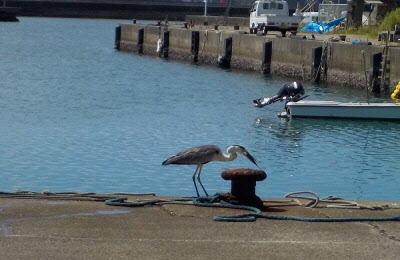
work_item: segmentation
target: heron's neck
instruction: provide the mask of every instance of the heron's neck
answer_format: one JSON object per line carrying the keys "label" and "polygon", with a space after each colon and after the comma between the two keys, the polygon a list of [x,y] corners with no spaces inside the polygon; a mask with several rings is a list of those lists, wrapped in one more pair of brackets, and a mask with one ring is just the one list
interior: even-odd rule
{"label": "heron's neck", "polygon": [[237,154],[235,152],[231,153],[233,152],[228,152],[228,154],[226,154],[222,153],[219,159],[221,161],[231,161],[237,158]]}

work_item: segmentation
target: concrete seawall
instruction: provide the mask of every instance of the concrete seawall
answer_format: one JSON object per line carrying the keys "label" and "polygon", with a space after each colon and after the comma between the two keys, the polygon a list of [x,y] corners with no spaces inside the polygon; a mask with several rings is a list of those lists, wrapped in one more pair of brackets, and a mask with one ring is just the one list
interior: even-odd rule
{"label": "concrete seawall", "polygon": [[[272,42],[272,53],[270,71],[271,75],[281,75],[305,81],[313,80],[312,72],[313,58],[313,48],[322,46],[326,60],[324,69],[325,73],[321,76],[326,83],[351,87],[364,88],[370,84],[369,74],[372,69],[372,55],[384,52],[384,46],[372,45],[354,45],[344,42],[333,42],[304,39],[300,37],[292,37],[280,38],[273,35],[264,36],[253,34],[248,34],[243,31],[235,30],[197,30],[176,26],[162,26],[131,24],[122,24],[119,45],[119,49],[123,51],[137,52],[138,38],[138,29],[144,29],[143,54],[148,55],[157,55],[157,42],[163,35],[165,30],[169,32],[168,58],[188,61],[193,60],[192,45],[192,31],[199,31],[198,63],[211,64],[216,64],[219,56],[223,56],[225,49],[225,39],[232,36],[232,55],[230,67],[248,70],[261,71],[263,58],[263,46],[265,42]],[[400,80],[400,48],[389,47],[387,56],[390,61],[387,66],[390,70],[390,75],[389,91],[395,87]]]}

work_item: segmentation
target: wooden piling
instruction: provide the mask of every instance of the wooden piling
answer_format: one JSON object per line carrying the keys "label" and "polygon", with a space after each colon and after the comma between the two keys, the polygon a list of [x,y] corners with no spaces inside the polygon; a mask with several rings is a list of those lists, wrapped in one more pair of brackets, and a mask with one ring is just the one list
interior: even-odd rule
{"label": "wooden piling", "polygon": [[120,50],[121,33],[121,26],[117,26],[119,27],[116,27],[115,34],[115,46],[114,44],[115,49]]}
{"label": "wooden piling", "polygon": [[217,64],[221,67],[225,68],[229,68],[230,66],[232,54],[232,48],[233,38],[231,37],[229,37],[225,39],[224,50],[224,55],[219,57],[218,56]]}
{"label": "wooden piling", "polygon": [[198,62],[199,45],[199,41],[200,37],[199,31],[192,31],[191,42],[191,49],[192,61],[197,62]]}
{"label": "wooden piling", "polygon": [[169,40],[170,32],[168,31],[164,31],[163,36],[162,52],[162,56],[165,58],[168,58],[169,52]]}
{"label": "wooden piling", "polygon": [[137,42],[137,51],[140,55],[141,54],[143,53],[143,49],[144,35],[144,28],[142,28],[137,31],[138,36],[137,34],[137,37],[138,41]]}
{"label": "wooden piling", "polygon": [[380,52],[376,52],[378,53],[372,53],[370,57],[370,61],[369,78],[369,86],[372,91],[378,93],[380,92],[380,88],[379,71],[381,66],[382,58],[382,53]]}
{"label": "wooden piling", "polygon": [[311,76],[311,80],[318,83],[320,80],[321,69],[320,69],[322,53],[322,51],[323,49],[321,45],[320,47],[316,47],[312,48],[312,61]]}
{"label": "wooden piling", "polygon": [[272,51],[272,41],[268,41],[270,42],[264,42],[263,46],[263,50],[262,67],[262,72],[265,74],[270,74],[271,69]]}

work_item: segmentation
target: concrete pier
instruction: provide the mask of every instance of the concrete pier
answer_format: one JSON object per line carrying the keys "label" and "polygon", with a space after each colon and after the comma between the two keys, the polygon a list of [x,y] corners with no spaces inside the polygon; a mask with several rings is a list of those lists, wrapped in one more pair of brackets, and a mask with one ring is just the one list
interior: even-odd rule
{"label": "concrete pier", "polygon": [[[249,34],[247,30],[233,30],[228,28],[223,30],[196,28],[199,33],[199,42],[198,63],[216,64],[219,56],[223,56],[225,39],[232,37],[232,54],[230,67],[248,70],[263,71],[264,49],[264,42],[272,42],[272,54],[270,66],[270,73],[274,75],[280,75],[311,82],[315,75],[315,67],[313,67],[313,48],[323,47],[325,61],[325,75],[323,82],[342,86],[364,88],[372,84],[368,79],[368,72],[371,67],[371,56],[383,51],[384,46],[378,45],[354,45],[350,42],[340,41],[330,41],[325,38],[309,39],[305,37],[277,37],[277,35],[267,35]],[[157,41],[165,30],[170,31],[169,46],[169,58],[173,59],[190,60],[191,52],[192,29],[184,26],[162,26],[131,24],[121,24],[121,51],[132,51],[137,44],[137,31],[144,28],[143,55],[156,55]],[[390,89],[394,88],[400,80],[400,48],[389,46],[388,57],[390,69]]]}
{"label": "concrete pier", "polygon": [[[362,222],[320,223],[264,219],[248,223],[217,222],[212,220],[212,216],[249,213],[245,211],[232,209],[194,207],[190,202],[184,205],[170,204],[141,207],[136,208],[107,206],[104,202],[96,201],[20,198],[8,198],[0,197],[0,259],[153,259],[287,259],[306,260],[344,259],[355,260],[398,259],[400,251],[400,221],[379,222],[373,221]],[[371,206],[384,204],[388,207],[383,210],[326,208],[322,205],[315,208],[306,208],[288,200],[262,199],[267,207],[262,213],[276,216],[285,215],[320,218],[353,217],[379,217],[400,215],[400,202],[365,201],[361,203]],[[148,199],[170,199],[165,197],[146,197],[128,196],[128,201]]]}
{"label": "concrete pier", "polygon": [[[96,18],[129,19],[162,20],[167,18],[171,21],[182,21],[187,14],[200,15],[204,13],[204,1],[186,1],[178,2],[158,0],[88,0],[53,0],[49,1],[35,0],[7,0],[7,6],[12,7],[19,7],[21,10],[19,15],[24,16],[59,17],[75,17]],[[252,4],[250,0],[248,3],[232,3],[230,10],[230,15],[237,16],[248,16],[248,11]],[[224,15],[226,8],[226,3],[218,1],[210,1],[207,7],[209,15]]]}

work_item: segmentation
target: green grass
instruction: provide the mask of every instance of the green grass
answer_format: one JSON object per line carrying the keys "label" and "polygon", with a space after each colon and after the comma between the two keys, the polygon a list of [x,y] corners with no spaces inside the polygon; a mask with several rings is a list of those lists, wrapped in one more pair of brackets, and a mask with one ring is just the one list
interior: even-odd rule
{"label": "green grass", "polygon": [[394,30],[395,25],[396,25],[400,26],[400,8],[398,8],[390,12],[386,15],[379,28],[380,28],[381,31],[388,30]]}
{"label": "green grass", "polygon": [[379,26],[363,26],[358,28],[352,27],[351,27],[347,29],[338,29],[333,32],[336,34],[356,35],[365,36],[372,39],[376,39],[378,36],[378,32],[380,31]]}
{"label": "green grass", "polygon": [[395,26],[396,25],[400,26],[400,8],[397,8],[386,15],[384,19],[380,25],[372,26],[362,26],[358,28],[352,27],[351,27],[347,29],[335,29],[332,33],[339,34],[356,35],[365,36],[372,39],[377,39],[379,30],[380,31],[393,31]]}

